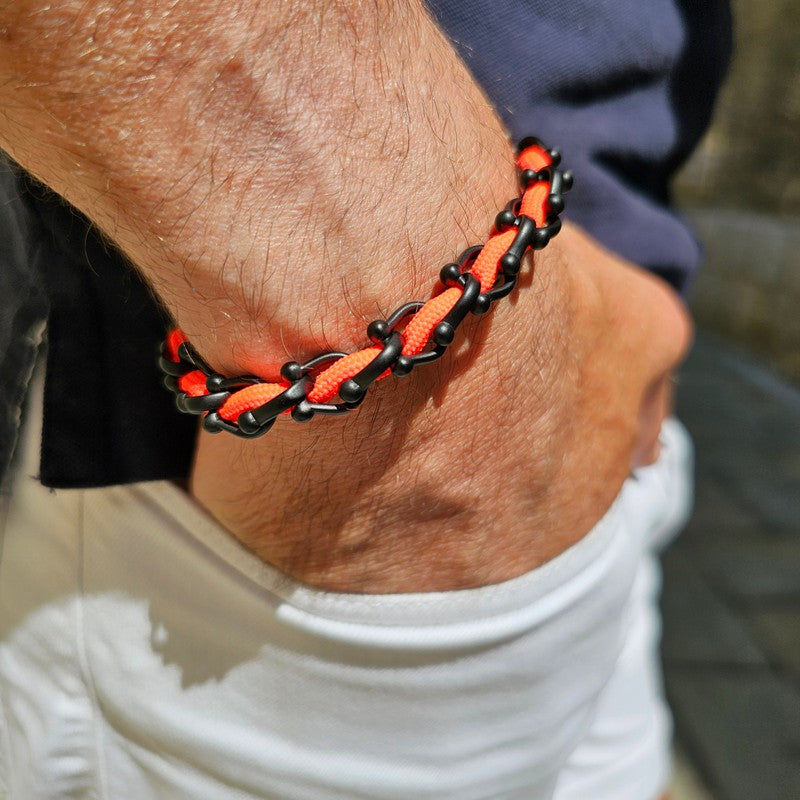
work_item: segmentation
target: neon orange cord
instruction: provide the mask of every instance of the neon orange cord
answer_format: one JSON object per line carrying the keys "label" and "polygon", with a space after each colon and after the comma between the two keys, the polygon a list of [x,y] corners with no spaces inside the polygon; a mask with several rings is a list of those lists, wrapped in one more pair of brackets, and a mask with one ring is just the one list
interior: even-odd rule
{"label": "neon orange cord", "polygon": [[[514,225],[502,230],[495,229],[469,267],[469,272],[480,282],[480,294],[491,293],[501,272],[506,275],[501,261],[510,251],[519,231],[519,221],[526,218],[534,223],[537,233],[554,222],[561,207],[553,208],[554,175],[558,176],[557,196],[559,204],[562,178],[565,192],[569,187],[568,178],[554,170],[554,153],[536,141],[523,147],[516,160],[526,186],[512,210]],[[401,349],[397,356],[412,360],[426,352],[438,328],[456,308],[465,291],[466,284],[462,281],[455,285],[447,285],[409,316],[399,334]],[[343,385],[357,377],[383,353],[384,345],[374,344],[353,353],[339,357],[315,375],[308,375],[309,384],[304,399],[311,404],[326,404],[342,392],[344,399]],[[189,367],[181,371],[190,347],[182,331],[175,329],[167,333],[162,356],[162,369],[174,377],[173,389],[189,398],[203,398],[219,390],[209,386],[211,379],[189,354]],[[277,380],[258,382],[231,388],[215,412],[225,422],[241,427],[241,416],[278,401],[292,385],[292,380],[284,376]],[[371,380],[379,380],[392,373],[393,368],[385,368],[376,376],[373,371]],[[191,413],[203,413],[209,410],[201,403]],[[293,410],[288,404],[274,413],[286,413]],[[559,231],[557,227],[543,240]],[[525,244],[520,257],[531,244]]]}

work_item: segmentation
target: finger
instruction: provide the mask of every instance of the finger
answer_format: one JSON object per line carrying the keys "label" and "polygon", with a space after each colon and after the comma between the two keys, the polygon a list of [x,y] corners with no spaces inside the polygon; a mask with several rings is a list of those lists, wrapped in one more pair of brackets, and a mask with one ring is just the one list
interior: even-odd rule
{"label": "finger", "polygon": [[663,420],[670,415],[673,406],[674,386],[671,375],[665,375],[651,385],[645,394],[640,410],[637,439],[634,445],[631,457],[631,468],[634,469],[651,464],[657,460],[660,452],[660,440],[659,436]]}

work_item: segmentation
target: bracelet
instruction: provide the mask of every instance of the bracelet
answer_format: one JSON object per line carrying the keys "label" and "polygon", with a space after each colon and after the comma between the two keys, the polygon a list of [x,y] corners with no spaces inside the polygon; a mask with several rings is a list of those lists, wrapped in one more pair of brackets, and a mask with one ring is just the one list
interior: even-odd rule
{"label": "bracelet", "polygon": [[353,353],[329,352],[301,364],[292,360],[281,366],[280,379],[270,381],[254,376],[225,377],[213,371],[202,359],[179,328],[169,331],[158,358],[166,387],[176,395],[176,407],[182,412],[201,416],[204,429],[212,433],[226,431],[248,439],[264,434],[281,414],[289,413],[295,421],[308,421],[316,414],[343,414],[360,405],[370,384],[391,374],[401,376],[409,374],[415,366],[439,360],[453,340],[456,329],[468,314],[480,315],[515,288],[523,256],[530,248],[542,249],[561,228],[559,216],[564,206],[563,196],[572,186],[571,172],[559,172],[560,154],[531,136],[519,142],[517,164],[522,193],[496,216],[493,232],[485,245],[472,246],[440,270],[440,288],[429,301],[412,301],[399,307],[385,320],[372,321],[366,331],[372,345]]}

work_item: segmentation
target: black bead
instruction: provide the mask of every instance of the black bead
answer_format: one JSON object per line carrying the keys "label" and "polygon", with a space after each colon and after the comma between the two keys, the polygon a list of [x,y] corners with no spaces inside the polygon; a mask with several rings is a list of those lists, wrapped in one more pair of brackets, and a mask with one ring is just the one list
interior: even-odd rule
{"label": "black bead", "polygon": [[221,390],[225,377],[219,373],[215,373],[206,377],[206,386],[209,392],[212,393]]}
{"label": "black bead", "polygon": [[485,294],[480,294],[476,299],[475,304],[472,309],[472,313],[477,316],[486,313],[489,309],[491,305],[491,300],[489,296]]}
{"label": "black bead", "polygon": [[557,215],[563,211],[564,207],[564,200],[560,195],[552,194],[548,198],[548,206],[549,210],[552,214]]}
{"label": "black bead", "polygon": [[193,349],[189,342],[182,342],[177,349],[177,353],[178,357],[181,361],[188,362],[193,364],[194,360],[192,356],[192,351]]}
{"label": "black bead", "polygon": [[220,418],[218,412],[210,412],[203,417],[202,424],[205,431],[214,434],[219,433],[223,430]]}
{"label": "black bead", "polygon": [[548,151],[551,159],[551,166],[556,167],[560,164],[561,160],[561,152],[554,148]]}
{"label": "black bead", "polygon": [[304,400],[294,407],[290,413],[293,419],[298,422],[306,422],[313,418],[314,412],[309,402]]}
{"label": "black bead", "polygon": [[251,411],[245,411],[239,415],[236,421],[239,428],[243,433],[249,434],[253,434],[259,431],[260,427],[261,427],[253,415]]}
{"label": "black bead", "polygon": [[517,151],[519,155],[526,149],[532,146],[536,146],[545,149],[543,144],[541,140],[536,137],[532,136],[528,136],[520,140],[517,146]]}
{"label": "black bead", "polygon": [[526,169],[520,173],[520,182],[522,186],[526,189],[533,183],[540,180],[540,176],[538,172],[534,170],[530,169]]}
{"label": "black bead", "polygon": [[502,232],[509,229],[515,225],[516,218],[513,212],[509,209],[504,209],[498,213],[495,219],[495,227],[498,231]]}
{"label": "black bead", "polygon": [[290,361],[283,364],[280,371],[282,377],[289,382],[294,382],[301,379],[303,376],[303,370],[301,365],[295,361]]}
{"label": "black bead", "polygon": [[412,371],[414,364],[413,360],[409,357],[401,355],[398,358],[393,368],[393,373],[400,377],[407,375]]}
{"label": "black bead", "polygon": [[379,319],[371,322],[367,328],[367,336],[373,343],[378,344],[383,343],[390,333],[389,327],[386,321]]}
{"label": "black bead", "polygon": [[434,328],[433,335],[433,339],[436,344],[442,346],[447,346],[452,343],[455,334],[455,330],[448,322],[441,322]]}
{"label": "black bead", "polygon": [[520,270],[521,265],[520,260],[517,256],[508,252],[502,256],[499,263],[504,274],[509,275],[516,275]]}
{"label": "black bead", "polygon": [[573,186],[574,177],[572,171],[568,170],[562,173],[562,192],[568,192]]}
{"label": "black bead", "polygon": [[352,379],[347,379],[340,387],[338,393],[341,399],[346,403],[356,403],[361,401],[365,393],[364,389]]}
{"label": "black bead", "polygon": [[547,246],[551,237],[551,233],[548,227],[546,225],[545,227],[537,228],[534,236],[533,245],[534,249],[542,249]]}
{"label": "black bead", "polygon": [[457,284],[461,274],[461,267],[455,263],[448,263],[442,267],[439,274],[439,278],[442,284],[449,287]]}

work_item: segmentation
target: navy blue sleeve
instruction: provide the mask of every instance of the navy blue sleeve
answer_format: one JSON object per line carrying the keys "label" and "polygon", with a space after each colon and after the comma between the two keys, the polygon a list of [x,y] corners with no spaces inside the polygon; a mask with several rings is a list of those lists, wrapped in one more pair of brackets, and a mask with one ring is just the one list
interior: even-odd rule
{"label": "navy blue sleeve", "polygon": [[699,260],[699,248],[690,230],[669,208],[669,179],[688,156],[705,129],[731,53],[731,19],[727,0],[429,0],[428,6],[496,108],[515,139],[533,133],[564,152],[565,163],[576,175],[575,189],[570,193],[567,214],[608,248],[666,278],[676,289],[684,289]]}

